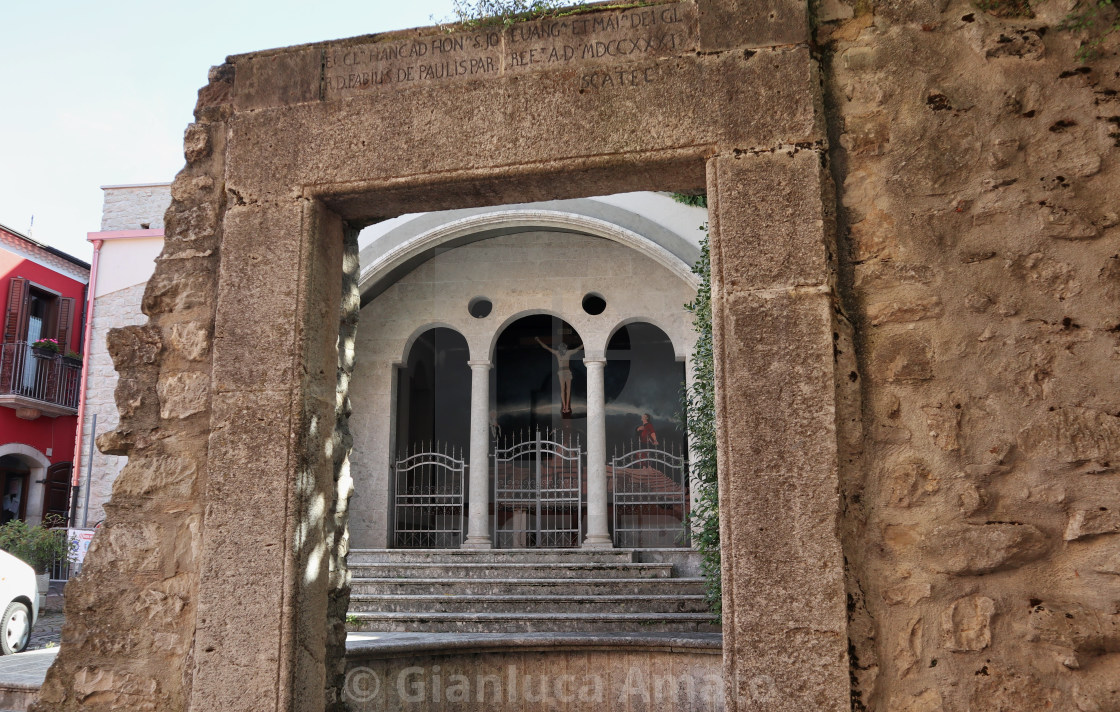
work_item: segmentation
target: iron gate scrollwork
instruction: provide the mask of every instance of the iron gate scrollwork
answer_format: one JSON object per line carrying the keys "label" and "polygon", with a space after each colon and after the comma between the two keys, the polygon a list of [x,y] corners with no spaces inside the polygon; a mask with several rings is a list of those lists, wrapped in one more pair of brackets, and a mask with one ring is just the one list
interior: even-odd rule
{"label": "iron gate scrollwork", "polygon": [[578,547],[582,542],[583,454],[578,438],[573,440],[556,433],[543,435],[538,431],[535,435],[503,448],[495,448],[493,457],[494,477],[494,524],[493,543],[498,548],[559,548]]}
{"label": "iron gate scrollwork", "polygon": [[686,456],[658,447],[647,447],[639,445],[611,459],[610,477],[613,509],[613,535],[615,547],[623,548],[688,547],[690,541],[687,515],[689,510],[688,463]]}
{"label": "iron gate scrollwork", "polygon": [[425,451],[402,457],[394,464],[395,480],[394,511],[394,546],[398,548],[459,548],[464,540],[465,526],[465,474],[467,466],[460,450],[458,458],[451,449],[447,454],[437,446]]}

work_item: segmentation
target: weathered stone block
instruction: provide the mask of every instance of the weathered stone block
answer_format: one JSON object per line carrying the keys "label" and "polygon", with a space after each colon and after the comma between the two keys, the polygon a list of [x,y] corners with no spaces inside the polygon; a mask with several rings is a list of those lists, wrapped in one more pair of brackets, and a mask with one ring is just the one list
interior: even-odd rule
{"label": "weathered stone block", "polygon": [[991,643],[991,619],[995,612],[995,602],[986,596],[975,595],[958,599],[941,613],[942,644],[946,649],[956,651],[978,651],[987,648]]}
{"label": "weathered stone block", "polygon": [[[720,517],[725,611],[724,643],[727,681],[734,695],[749,695],[750,680],[757,675],[772,675],[783,708],[847,709],[843,691],[848,689],[845,595],[836,533],[838,493],[832,341],[832,307],[827,294],[771,291],[747,294],[719,286],[720,300],[715,310],[718,416],[721,429],[720,501],[737,503]],[[746,599],[755,602],[750,607],[737,605]]]}
{"label": "weathered stone block", "polygon": [[207,325],[200,322],[173,323],[168,331],[167,341],[170,349],[188,361],[201,361],[210,351],[210,333]]}
{"label": "weathered stone block", "polygon": [[729,49],[799,44],[807,42],[809,38],[808,4],[794,0],[767,0],[763,2],[748,2],[744,0],[716,0],[702,3],[699,10],[701,47],[703,51],[720,51]]}
{"label": "weathered stone block", "polygon": [[1082,408],[1061,408],[1046,413],[1033,423],[1020,431],[1018,437],[1019,446],[1032,457],[1063,463],[1072,464],[1090,461],[1110,461],[1120,459],[1120,418],[1097,410]]}
{"label": "weathered stone block", "polygon": [[1036,527],[1025,524],[990,524],[978,525],[959,524],[937,527],[923,543],[925,553],[935,570],[957,575],[977,575],[1017,567],[1042,557],[1050,548],[1044,534]]}
{"label": "weathered stone block", "polygon": [[184,155],[188,163],[195,163],[209,156],[212,149],[210,137],[210,126],[203,124],[190,124],[186,130],[184,136]]}
{"label": "weathered stone block", "polygon": [[210,384],[209,374],[201,372],[181,372],[161,375],[157,387],[157,391],[160,403],[160,416],[165,419],[182,419],[207,410]]}
{"label": "weathered stone block", "polygon": [[150,326],[128,326],[109,330],[107,338],[107,346],[115,368],[119,371],[139,366],[155,364],[162,347],[162,341],[159,327]]}
{"label": "weathered stone block", "polygon": [[1071,541],[1103,534],[1120,533],[1120,511],[1113,502],[1111,506],[1093,506],[1079,508],[1070,513],[1067,525],[1064,534],[1064,540]]}
{"label": "weathered stone block", "polygon": [[113,483],[113,493],[125,496],[158,496],[171,498],[188,496],[192,491],[199,471],[197,461],[185,455],[146,455],[131,457]]}
{"label": "weathered stone block", "polygon": [[298,49],[263,53],[233,58],[233,105],[236,111],[262,109],[318,100],[320,92],[320,80],[322,65],[322,52],[317,46]]}
{"label": "weathered stone block", "polygon": [[881,378],[888,382],[924,381],[933,378],[933,350],[928,340],[914,334],[906,333],[886,339],[873,351],[873,360],[870,374],[872,378]]}
{"label": "weathered stone block", "polygon": [[142,304],[142,311],[149,316],[174,312],[183,312],[209,305],[213,293],[216,280],[210,265],[212,261],[205,258],[170,262],[162,261],[157,263],[157,268],[146,287]]}
{"label": "weathered stone block", "polygon": [[[273,388],[277,384],[290,383],[295,376],[300,347],[293,326],[306,295],[300,272],[304,227],[300,202],[284,208],[243,207],[229,210],[225,225],[214,337],[214,388],[219,391]],[[269,280],[260,279],[261,274],[269,274]]]}
{"label": "weathered stone block", "polygon": [[715,190],[712,198],[712,270],[720,272],[720,287],[730,293],[739,290],[821,285],[828,282],[834,254],[833,235],[822,197],[827,192],[826,177],[822,171],[819,154],[813,150],[719,157],[710,166]]}

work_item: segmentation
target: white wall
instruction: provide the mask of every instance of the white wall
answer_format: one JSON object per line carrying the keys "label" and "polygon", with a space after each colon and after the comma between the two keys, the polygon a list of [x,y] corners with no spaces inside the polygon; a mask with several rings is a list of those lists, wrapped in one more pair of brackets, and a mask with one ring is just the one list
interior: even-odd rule
{"label": "white wall", "polygon": [[147,237],[104,240],[101,247],[97,280],[94,290],[95,297],[100,297],[122,289],[145,284],[154,272],[156,259],[162,250],[163,237]]}
{"label": "white wall", "polygon": [[170,183],[109,186],[102,186],[104,197],[101,231],[116,231],[150,229],[163,229],[164,214],[171,202]]}
{"label": "white wall", "polygon": [[[387,523],[394,372],[412,338],[431,324],[453,327],[467,339],[473,360],[490,359],[492,345],[505,326],[527,313],[551,313],[564,319],[579,333],[588,355],[602,355],[611,334],[625,321],[642,320],[658,325],[671,339],[679,355],[691,354],[696,337],[684,305],[695,297],[695,288],[658,262],[632,248],[603,238],[561,232],[532,232],[493,238],[442,251],[388,288],[360,311],[355,369],[351,384],[353,451],[350,465],[356,488],[350,511],[351,542],[354,549],[387,547]],[[470,317],[467,302],[480,295],[491,299],[494,311],[484,319]],[[604,296],[607,310],[595,317],[582,310],[582,299],[589,291]]]}

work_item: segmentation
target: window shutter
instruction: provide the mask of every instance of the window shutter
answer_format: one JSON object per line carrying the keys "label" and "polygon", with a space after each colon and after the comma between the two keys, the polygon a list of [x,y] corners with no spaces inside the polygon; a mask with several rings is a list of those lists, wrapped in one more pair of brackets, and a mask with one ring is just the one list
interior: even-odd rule
{"label": "window shutter", "polygon": [[10,281],[3,330],[3,342],[16,342],[21,336],[21,327],[24,321],[28,294],[28,279],[13,276]]}
{"label": "window shutter", "polygon": [[75,300],[72,298],[61,298],[58,300],[57,339],[63,355],[70,349],[69,339],[71,334],[74,311],[74,304]]}

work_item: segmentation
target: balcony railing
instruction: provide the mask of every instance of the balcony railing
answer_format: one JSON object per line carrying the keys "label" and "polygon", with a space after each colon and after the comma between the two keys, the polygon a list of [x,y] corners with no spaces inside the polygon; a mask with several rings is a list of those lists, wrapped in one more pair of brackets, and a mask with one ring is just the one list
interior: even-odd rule
{"label": "balcony railing", "polygon": [[81,363],[75,359],[66,358],[57,353],[37,351],[28,342],[10,342],[0,345],[0,404],[21,407],[35,407],[39,403],[63,409],[77,411],[81,370]]}

